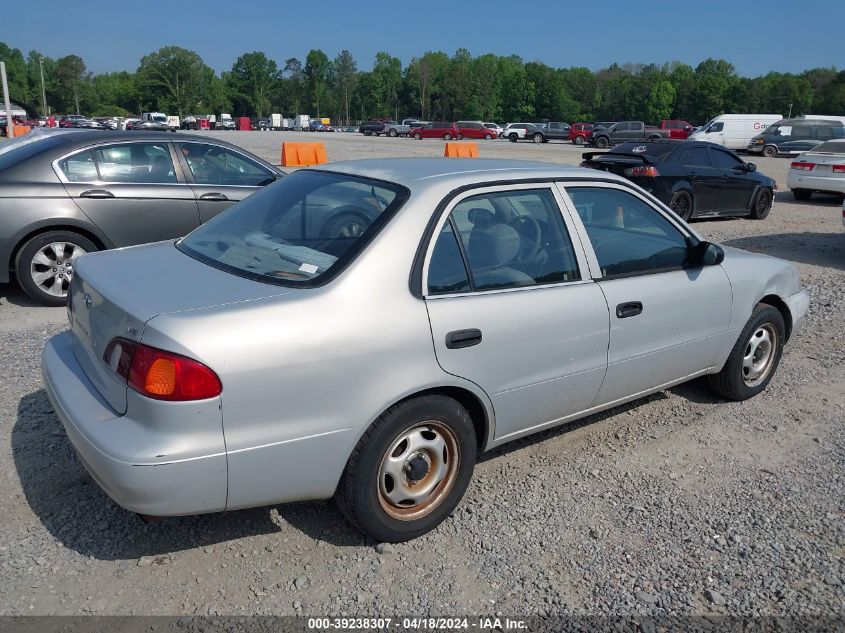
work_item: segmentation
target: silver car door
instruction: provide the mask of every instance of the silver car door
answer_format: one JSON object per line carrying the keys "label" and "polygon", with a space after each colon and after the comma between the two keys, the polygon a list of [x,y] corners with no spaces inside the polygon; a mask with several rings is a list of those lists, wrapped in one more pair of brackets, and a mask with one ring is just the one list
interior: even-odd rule
{"label": "silver car door", "polygon": [[568,205],[582,237],[593,248],[588,253],[594,277],[606,298],[610,314],[610,337],[607,375],[595,402],[597,406],[623,399],[712,369],[720,351],[730,336],[728,331],[732,305],[732,292],[729,280],[721,266],[687,267],[687,230],[633,189],[608,183],[565,184]]}
{"label": "silver car door", "polygon": [[54,166],[68,193],[82,211],[107,237],[117,247],[139,244],[184,236],[199,225],[199,213],[193,193],[180,177],[181,173],[173,164],[170,143],[158,141],[122,141],[97,145],[60,158],[54,162]]}
{"label": "silver car door", "polygon": [[422,279],[437,360],[445,371],[474,382],[486,391],[493,404],[496,418],[495,439],[512,438],[586,409],[594,399],[605,374],[608,337],[608,308],[599,286],[588,278],[583,248],[562,213],[555,187],[547,182],[471,190],[457,197],[441,216],[429,247]]}

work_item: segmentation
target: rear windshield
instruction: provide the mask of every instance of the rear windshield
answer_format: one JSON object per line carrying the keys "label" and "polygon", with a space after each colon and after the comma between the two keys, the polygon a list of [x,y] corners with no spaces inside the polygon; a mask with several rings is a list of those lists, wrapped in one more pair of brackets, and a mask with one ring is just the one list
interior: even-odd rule
{"label": "rear windshield", "polygon": [[811,151],[815,153],[845,154],[845,141],[827,141],[817,146]]}
{"label": "rear windshield", "polygon": [[26,135],[4,143],[0,148],[0,172],[34,156],[65,144],[67,140],[64,134],[59,133],[39,135],[34,132],[30,132]]}
{"label": "rear windshield", "polygon": [[407,199],[407,190],[395,184],[336,173],[303,170],[299,171],[252,195],[191,233],[176,245],[187,254],[208,264],[241,276],[281,285],[298,286],[314,286],[325,282],[337,274],[355,257]]}
{"label": "rear windshield", "polygon": [[630,154],[645,155],[651,158],[655,158],[662,159],[669,155],[678,145],[671,143],[624,143],[614,147],[608,154]]}

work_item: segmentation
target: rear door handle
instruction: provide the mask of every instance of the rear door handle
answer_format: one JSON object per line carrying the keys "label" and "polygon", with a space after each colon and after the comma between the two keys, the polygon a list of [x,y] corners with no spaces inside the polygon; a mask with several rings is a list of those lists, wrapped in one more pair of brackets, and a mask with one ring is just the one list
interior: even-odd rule
{"label": "rear door handle", "polygon": [[81,193],[79,197],[86,198],[94,198],[96,199],[113,198],[115,197],[113,193],[107,190],[103,189],[95,189],[91,190],[88,190]]}
{"label": "rear door handle", "polygon": [[215,193],[206,193],[201,195],[199,199],[201,200],[214,201],[229,201],[228,197],[225,194],[213,192]]}
{"label": "rear door handle", "polygon": [[459,349],[473,346],[482,342],[482,332],[478,329],[466,329],[449,332],[446,336],[446,347],[450,349]]}
{"label": "rear door handle", "polygon": [[616,308],[616,315],[619,319],[632,317],[641,314],[643,310],[643,306],[641,302],[627,302],[619,304]]}

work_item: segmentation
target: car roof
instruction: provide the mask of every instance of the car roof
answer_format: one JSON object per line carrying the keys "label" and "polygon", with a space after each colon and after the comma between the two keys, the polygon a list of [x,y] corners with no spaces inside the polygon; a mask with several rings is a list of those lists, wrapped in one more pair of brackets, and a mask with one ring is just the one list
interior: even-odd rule
{"label": "car roof", "polygon": [[325,164],[307,169],[341,173],[382,180],[402,185],[414,191],[445,185],[456,187],[472,184],[494,184],[505,181],[536,179],[578,178],[588,180],[609,179],[627,182],[621,177],[589,169],[544,162],[496,159],[426,158],[392,158],[388,159],[365,159]]}

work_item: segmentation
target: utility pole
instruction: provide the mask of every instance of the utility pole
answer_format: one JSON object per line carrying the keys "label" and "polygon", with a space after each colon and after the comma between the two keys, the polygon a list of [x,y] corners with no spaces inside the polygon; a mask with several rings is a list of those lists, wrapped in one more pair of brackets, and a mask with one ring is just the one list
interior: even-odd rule
{"label": "utility pole", "polygon": [[40,73],[42,92],[42,112],[45,117],[49,116],[49,112],[47,111],[46,96],[44,76],[43,65],[43,56],[39,60],[40,69]]}
{"label": "utility pole", "polygon": [[8,87],[5,62],[0,62],[0,83],[2,83],[2,87],[6,116],[7,139],[11,140],[13,137],[13,129],[11,105]]}

